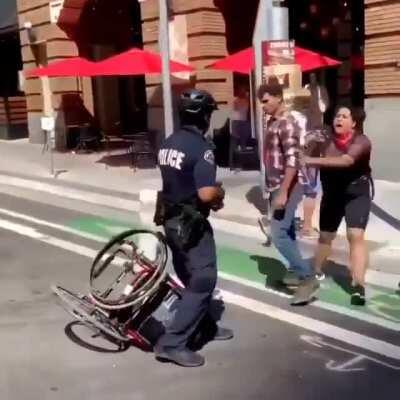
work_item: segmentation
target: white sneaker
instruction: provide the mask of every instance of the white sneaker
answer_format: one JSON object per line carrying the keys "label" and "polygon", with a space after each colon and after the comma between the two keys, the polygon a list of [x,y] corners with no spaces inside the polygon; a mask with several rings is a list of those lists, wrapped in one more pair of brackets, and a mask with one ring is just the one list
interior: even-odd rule
{"label": "white sneaker", "polygon": [[319,272],[315,274],[315,278],[319,281],[323,281],[326,277],[326,276],[323,272]]}

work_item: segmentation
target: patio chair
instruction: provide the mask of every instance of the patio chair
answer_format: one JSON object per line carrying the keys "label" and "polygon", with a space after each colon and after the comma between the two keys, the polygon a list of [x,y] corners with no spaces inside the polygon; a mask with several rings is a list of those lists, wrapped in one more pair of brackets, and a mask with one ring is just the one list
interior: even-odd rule
{"label": "patio chair", "polygon": [[77,145],[74,150],[75,152],[84,151],[88,152],[94,149],[98,149],[100,142],[100,138],[96,130],[92,126],[88,125],[83,125],[78,128],[78,132],[79,132],[77,140]]}
{"label": "patio chair", "polygon": [[156,157],[154,149],[149,138],[149,132],[137,132],[139,133],[127,134],[122,136],[126,142],[128,146],[128,152],[131,156],[132,167],[134,171],[136,171],[137,165],[139,159],[147,158],[149,160],[153,163],[156,163]]}

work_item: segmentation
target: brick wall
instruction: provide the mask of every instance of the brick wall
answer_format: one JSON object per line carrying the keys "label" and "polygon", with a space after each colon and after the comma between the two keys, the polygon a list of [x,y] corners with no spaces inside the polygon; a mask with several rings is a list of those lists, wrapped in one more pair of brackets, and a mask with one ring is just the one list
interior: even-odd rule
{"label": "brick wall", "polygon": [[366,32],[365,51],[365,61],[366,71],[365,75],[366,91],[366,96],[400,95],[400,0],[365,0],[366,11],[365,12],[365,28]]}

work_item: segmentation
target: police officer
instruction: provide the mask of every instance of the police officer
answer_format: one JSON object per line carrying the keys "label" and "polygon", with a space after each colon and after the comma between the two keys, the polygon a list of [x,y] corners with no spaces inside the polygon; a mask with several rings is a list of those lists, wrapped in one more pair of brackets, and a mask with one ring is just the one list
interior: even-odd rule
{"label": "police officer", "polygon": [[[162,196],[165,209],[164,227],[167,240],[172,252],[174,268],[178,277],[186,287],[178,304],[176,313],[165,333],[158,341],[154,349],[156,358],[161,361],[169,361],[185,367],[202,366],[205,361],[201,355],[188,349],[188,343],[204,323],[205,320],[210,320],[209,308],[217,278],[216,251],[212,228],[207,219],[212,208],[215,212],[222,207],[225,193],[221,185],[216,182],[216,168],[212,147],[203,136],[209,128],[211,116],[217,105],[212,96],[206,91],[191,89],[181,93],[179,104],[180,129],[167,138],[161,146],[158,156],[163,185]],[[219,327],[215,325],[214,340],[226,340],[234,337],[231,330]]]}

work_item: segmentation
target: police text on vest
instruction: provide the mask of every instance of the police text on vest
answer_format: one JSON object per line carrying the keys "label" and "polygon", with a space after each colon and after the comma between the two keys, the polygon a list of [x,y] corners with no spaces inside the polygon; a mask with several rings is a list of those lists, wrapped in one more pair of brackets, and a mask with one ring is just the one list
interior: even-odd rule
{"label": "police text on vest", "polygon": [[181,165],[185,156],[185,154],[176,150],[172,149],[161,149],[159,152],[158,157],[159,161],[159,165],[165,166],[169,166],[179,170],[181,170]]}

